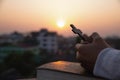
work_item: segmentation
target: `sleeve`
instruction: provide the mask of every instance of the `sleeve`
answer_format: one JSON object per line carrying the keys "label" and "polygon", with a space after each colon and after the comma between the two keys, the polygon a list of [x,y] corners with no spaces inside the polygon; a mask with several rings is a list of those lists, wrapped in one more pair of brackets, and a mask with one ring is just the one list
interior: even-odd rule
{"label": "sleeve", "polygon": [[98,56],[94,67],[93,74],[96,76],[103,77],[109,79],[116,80],[120,80],[120,50],[118,50],[111,48],[107,48],[103,50],[102,50]]}

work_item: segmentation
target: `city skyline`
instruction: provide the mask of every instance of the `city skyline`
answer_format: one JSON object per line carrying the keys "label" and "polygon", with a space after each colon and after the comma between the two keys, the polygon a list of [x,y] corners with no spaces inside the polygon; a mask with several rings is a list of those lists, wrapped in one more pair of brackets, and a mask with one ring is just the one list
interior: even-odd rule
{"label": "city skyline", "polygon": [[[60,34],[64,36],[72,36],[73,34],[69,25],[72,23],[73,24],[78,28],[82,30],[85,33],[90,34],[95,31],[99,33],[103,36],[107,36],[116,35],[120,36],[120,12],[120,4],[119,0],[49,0],[51,1],[47,0],[2,0],[2,2],[0,8],[0,34],[13,32],[14,31],[24,32],[37,31],[43,28],[46,28],[51,31],[55,31]],[[58,23],[60,23],[60,20],[63,27],[61,27],[63,28],[59,27]],[[63,24],[64,22],[64,26]]]}

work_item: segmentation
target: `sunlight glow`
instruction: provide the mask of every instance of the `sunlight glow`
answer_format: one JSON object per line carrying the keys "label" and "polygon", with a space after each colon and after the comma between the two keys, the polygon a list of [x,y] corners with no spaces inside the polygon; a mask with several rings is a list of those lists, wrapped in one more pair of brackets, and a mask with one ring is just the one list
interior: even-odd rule
{"label": "sunlight glow", "polygon": [[59,20],[57,21],[57,25],[59,28],[63,28],[65,26],[65,22],[63,20]]}
{"label": "sunlight glow", "polygon": [[[120,3],[117,1],[119,0],[0,0],[0,34],[10,33],[13,31],[27,32],[31,31],[35,31],[45,28],[51,31],[55,31],[59,34],[66,36],[72,36],[73,34],[69,25],[69,24],[73,23],[78,28],[84,31],[85,31],[86,34],[89,34],[95,31],[96,32],[98,32],[103,36],[111,35],[116,34],[116,35],[120,34]],[[108,30],[109,26],[111,28]],[[63,33],[66,32],[66,34]],[[111,32],[112,30],[112,34]]]}

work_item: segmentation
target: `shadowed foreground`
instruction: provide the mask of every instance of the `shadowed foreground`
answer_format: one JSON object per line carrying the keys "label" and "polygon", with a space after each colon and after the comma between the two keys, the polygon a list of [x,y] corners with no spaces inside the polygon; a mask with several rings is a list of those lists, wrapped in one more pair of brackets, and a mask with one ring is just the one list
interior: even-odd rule
{"label": "shadowed foreground", "polygon": [[37,68],[37,78],[29,79],[18,79],[21,80],[104,80],[104,79],[96,77],[89,73],[85,71],[85,69],[81,67],[79,63],[72,62],[62,61],[56,61],[58,62],[53,62],[45,64]]}

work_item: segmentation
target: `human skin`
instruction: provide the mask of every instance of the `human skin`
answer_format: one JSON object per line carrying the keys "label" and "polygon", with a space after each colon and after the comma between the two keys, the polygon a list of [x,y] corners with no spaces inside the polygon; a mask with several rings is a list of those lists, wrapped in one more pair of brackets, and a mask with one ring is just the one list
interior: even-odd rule
{"label": "human skin", "polygon": [[84,35],[83,35],[86,40],[86,42],[84,42],[81,44],[76,44],[76,47],[78,51],[77,53],[77,57],[76,55],[78,61],[80,62],[82,67],[83,67],[87,70],[91,72],[93,72],[94,67],[98,56],[101,51],[106,48],[111,47],[105,42],[106,41],[102,39],[104,38],[101,38],[99,34],[95,32],[90,36]]}

